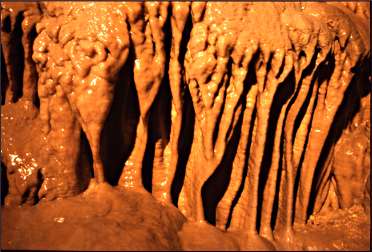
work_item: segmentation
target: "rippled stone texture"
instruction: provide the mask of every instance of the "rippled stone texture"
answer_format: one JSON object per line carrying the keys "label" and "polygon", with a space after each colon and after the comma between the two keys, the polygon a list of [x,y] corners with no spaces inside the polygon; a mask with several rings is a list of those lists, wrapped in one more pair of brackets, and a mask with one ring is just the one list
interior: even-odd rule
{"label": "rippled stone texture", "polygon": [[[130,239],[117,244],[115,238],[93,245],[96,236],[126,236],[121,229],[132,230],[134,224],[127,219],[135,215],[144,223],[132,245],[134,249],[186,249],[211,248],[240,249],[309,248],[296,225],[301,226],[316,217],[360,206],[369,214],[370,190],[370,79],[369,3],[354,3],[184,2],[73,2],[69,3],[46,2],[42,3],[1,3],[2,91],[2,194],[5,198],[6,234],[2,241],[3,246],[11,248],[48,248],[37,242],[49,238],[35,236],[30,242],[14,241],[34,225],[53,213],[52,209],[58,205],[62,210],[60,218],[69,215],[75,224],[56,233],[67,233],[76,228],[87,243],[72,240],[65,248],[61,243],[57,248],[99,249],[107,246],[123,250]],[[109,199],[113,206],[95,226],[99,203]],[[39,216],[31,223],[25,220],[20,231],[11,231],[12,220]],[[80,206],[87,205],[89,214],[70,216]],[[94,203],[83,195],[93,190]],[[124,205],[135,206],[137,210],[127,211]],[[168,215],[168,211],[177,212],[175,205],[182,214]],[[110,226],[94,232],[100,224]],[[47,230],[55,225],[49,223],[42,227]],[[142,203],[134,195],[145,197]],[[26,208],[14,210],[19,204]]]}

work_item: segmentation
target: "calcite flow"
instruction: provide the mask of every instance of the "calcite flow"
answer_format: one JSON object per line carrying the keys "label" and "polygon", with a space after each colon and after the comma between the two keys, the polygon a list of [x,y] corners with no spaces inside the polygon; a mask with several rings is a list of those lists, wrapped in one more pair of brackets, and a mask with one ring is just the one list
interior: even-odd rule
{"label": "calcite flow", "polygon": [[108,184],[137,192],[151,192],[154,198],[166,206],[175,205],[189,221],[208,222],[222,230],[239,231],[250,237],[247,241],[273,241],[278,237],[287,242],[293,242],[293,223],[306,223],[311,215],[330,209],[347,208],[364,201],[370,194],[369,127],[370,72],[369,3],[353,3],[185,2],[161,2],[89,2],[1,3],[1,10],[2,93],[1,130],[1,159],[8,183],[5,205],[37,204],[42,199],[51,200],[81,194],[91,183]]}

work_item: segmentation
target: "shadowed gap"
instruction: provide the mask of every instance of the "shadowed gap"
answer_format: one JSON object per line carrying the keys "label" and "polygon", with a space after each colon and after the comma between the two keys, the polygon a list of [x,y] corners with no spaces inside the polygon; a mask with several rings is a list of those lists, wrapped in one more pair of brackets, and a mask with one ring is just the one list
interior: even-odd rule
{"label": "shadowed gap", "polygon": [[[295,119],[293,132],[292,139],[292,144],[294,144],[296,134],[304,117],[306,113],[306,110],[309,104],[312,93],[312,91],[316,77],[318,72],[319,67],[318,69],[316,69],[312,77],[309,90],[304,102],[301,106],[299,111]],[[303,70],[303,76],[306,77],[310,75],[316,66],[316,60],[318,55],[320,51],[320,49],[315,49],[315,51],[311,60],[311,62],[307,68]]]}
{"label": "shadowed gap", "polygon": [[90,178],[94,177],[93,164],[93,159],[92,152],[90,147],[89,142],[83,130],[81,130],[80,137],[80,138],[82,149],[81,151],[84,156],[85,154],[85,157],[89,166],[89,172]]}
{"label": "shadowed gap", "polygon": [[[38,74],[36,69],[36,65],[34,61],[32,60],[31,59],[32,64],[30,67],[31,74],[35,76],[34,91],[33,103],[35,106],[35,107],[39,109],[40,107],[40,99],[39,99],[37,86],[38,82]],[[28,35],[28,39],[30,42],[30,48],[29,48],[31,56],[32,58],[33,49],[33,45],[34,41],[38,35],[36,29],[36,25],[34,25]]]}
{"label": "shadowed gap", "polygon": [[[358,73],[354,75],[349,85],[346,90],[342,101],[336,112],[332,125],[328,134],[324,145],[322,149],[321,154],[314,173],[313,181],[311,191],[309,206],[307,210],[307,217],[313,212],[319,184],[321,179],[322,169],[330,169],[330,167],[324,167],[326,161],[330,153],[332,146],[337,143],[341,136],[344,130],[352,121],[352,120],[360,109],[360,102],[362,94],[358,92],[358,84],[363,84],[366,82],[358,82],[359,78],[363,78],[363,74]],[[364,63],[368,64],[367,62]]]}
{"label": "shadowed gap", "polygon": [[[189,14],[187,20],[182,34],[182,38],[180,44],[179,62],[181,62],[181,68],[183,72],[184,70],[184,64],[185,57],[187,50],[187,46],[190,39],[191,31],[193,27],[192,18],[191,14]],[[190,7],[191,9],[191,6]]]}
{"label": "shadowed gap", "polygon": [[[279,156],[280,156],[279,161],[278,170],[276,179],[275,194],[274,198],[273,205],[271,220],[271,227],[274,228],[275,226],[278,215],[279,205],[279,200],[280,186],[282,182],[281,180],[282,174],[283,164],[284,146],[284,141],[282,141],[284,134],[284,127],[286,119],[286,115],[283,121],[283,127],[281,131],[281,136],[282,136],[280,141]],[[288,76],[283,84],[286,83],[291,86],[291,92],[289,93],[293,94],[296,90],[295,89],[295,73],[293,69],[288,75]],[[283,112],[287,114],[290,106],[293,101],[294,100],[290,101],[286,109],[287,110]],[[285,86],[284,84],[283,87]]]}
{"label": "shadowed gap", "polygon": [[[149,139],[144,162],[145,168],[144,175],[143,179],[152,187],[153,169],[157,169],[154,166],[155,151],[156,143],[164,137],[166,139],[166,143],[163,143],[163,149],[169,143],[171,123],[171,93],[169,83],[168,75],[165,75],[164,78],[163,83],[161,86],[150,111],[149,126]],[[162,136],[161,127],[162,122],[165,124],[165,136]]]}
{"label": "shadowed gap", "polygon": [[[309,123],[309,131],[306,136],[304,144],[303,151],[301,154],[299,162],[299,166],[297,167],[297,171],[295,175],[294,182],[294,190],[293,211],[293,219],[296,213],[296,207],[295,209],[298,190],[301,171],[301,165],[304,159],[305,154],[307,145],[308,143],[311,127],[312,122],[315,109],[317,100],[317,93],[315,93],[315,98],[313,108],[311,112],[311,117]],[[297,132],[297,130],[303,118],[306,113],[306,110],[309,105],[313,90],[315,87],[315,82],[318,81],[319,71],[319,66],[318,68],[314,73],[314,75],[310,85],[311,85],[308,95],[305,100],[303,107],[300,109],[304,109],[304,111],[300,111],[300,113],[304,113],[304,114],[301,119],[301,121],[297,121],[298,119],[297,117],[295,123],[295,128]],[[293,140],[295,140],[295,135],[296,133],[294,131],[294,135]],[[297,126],[296,124],[297,122],[298,124]]]}
{"label": "shadowed gap", "polygon": [[44,178],[40,169],[37,172],[37,182],[38,180],[36,187],[35,199],[35,203],[33,204],[37,204],[40,200],[39,195],[38,197],[38,193],[43,183],[44,179]]}
{"label": "shadowed gap", "polygon": [[24,61],[24,50],[22,42],[22,38],[23,32],[22,30],[23,12],[21,12],[17,15],[15,24],[14,29],[11,34],[10,52],[11,58],[11,63],[13,66],[13,76],[15,84],[15,88],[14,93],[13,102],[17,102],[19,98],[21,98],[23,94],[23,83]]}
{"label": "shadowed gap", "polygon": [[5,62],[3,51],[3,45],[1,45],[1,105],[4,105],[6,97],[5,98],[6,90],[9,85]]}
{"label": "shadowed gap", "polygon": [[[297,168],[297,172],[295,175],[294,187],[293,216],[296,216],[296,210],[295,205],[296,207],[297,196],[299,188],[299,182],[301,177],[303,160],[304,160],[307,147],[309,140],[309,136],[311,131],[312,125],[312,123],[316,109],[318,101],[318,91],[315,98],[314,105],[314,106],[311,117],[309,127],[309,131],[306,137],[304,145],[304,149],[302,153],[300,158],[299,167]],[[315,82],[317,77],[318,85],[318,90],[321,85],[324,85],[324,82],[330,79],[335,68],[335,65],[334,56],[330,51],[327,56],[325,61],[318,66],[318,68],[314,74],[314,79],[313,77],[312,83],[313,85],[313,81]]]}
{"label": "shadowed gap", "polygon": [[[283,106],[288,100],[294,92],[294,82],[291,78],[290,74],[278,87],[274,96],[272,105],[270,109],[270,113],[269,117],[268,128],[266,136],[266,141],[263,158],[261,165],[260,171],[258,193],[258,199],[257,212],[256,227],[258,231],[260,228],[260,223],[262,211],[262,207],[264,198],[264,190],[267,182],[268,176],[272,162],[273,150],[276,131],[278,120]],[[284,65],[285,63],[281,64]]]}
{"label": "shadowed gap", "polygon": [[6,171],[7,171],[7,168],[3,162],[1,162],[1,189],[0,193],[1,197],[1,204],[3,207],[5,199],[5,198],[8,193],[9,188],[9,184]]}
{"label": "shadowed gap", "polygon": [[[6,17],[4,21],[4,26],[3,28],[4,32],[9,33],[10,38],[9,45],[9,49],[10,59],[9,65],[13,65],[12,71],[9,73],[6,72],[6,67],[5,60],[3,54],[4,47],[2,43],[2,64],[4,67],[2,65],[2,82],[7,83],[7,85],[2,86],[2,104],[6,103],[5,102],[5,90],[8,88],[13,88],[14,95],[11,101],[16,102],[22,95],[23,80],[24,60],[24,51],[22,43],[22,35],[23,33],[21,25],[23,20],[23,12],[19,12],[17,16],[15,21],[14,30],[11,30],[11,20],[9,16]],[[14,82],[15,87],[9,87],[9,79],[12,78]]]}
{"label": "shadowed gap", "polygon": [[[295,103],[298,98],[300,91],[302,87],[304,78],[310,75],[313,68],[314,68],[318,51],[316,51],[312,56],[310,64],[301,72],[300,78],[296,81],[295,69],[292,70],[288,77],[289,83],[293,83],[293,89],[291,93],[293,97],[290,100],[286,109],[283,124],[282,136],[284,136],[284,129],[286,125],[287,121],[288,114],[292,108],[293,104]],[[283,142],[281,139],[280,152],[280,163],[278,172],[276,192],[273,208],[271,224],[274,227],[276,224],[278,217],[279,210],[280,206],[279,198],[280,194],[286,192],[288,185],[284,183],[284,187],[279,186],[283,182],[282,179],[282,171],[285,166],[283,162],[283,158],[286,153]],[[300,110],[304,105],[303,103],[300,109],[297,114],[295,120],[299,115],[302,119],[306,110]],[[304,51],[299,52],[299,58],[306,58],[306,55]],[[294,124],[292,139],[292,145],[294,141],[294,135],[297,130]],[[297,174],[294,174],[294,181]],[[294,197],[295,193],[291,196]],[[289,205],[284,207],[290,207]],[[293,198],[293,203],[295,200]],[[298,81],[298,83],[295,82]],[[288,195],[285,196],[288,197]]]}
{"label": "shadowed gap", "polygon": [[11,31],[11,19],[9,15],[5,17],[3,23],[2,30],[7,33],[10,33]]}
{"label": "shadowed gap", "polygon": [[[157,94],[152,105],[150,109],[149,116],[148,140],[145,154],[143,162],[142,174],[142,178],[144,186],[149,192],[152,192],[152,186],[154,163],[155,145],[157,141],[162,138],[162,134],[160,130],[160,119],[165,123],[166,136],[167,142],[169,141],[171,122],[171,94],[168,75],[169,67],[171,44],[172,36],[165,36],[164,42],[165,58],[165,62],[164,75]],[[170,6],[168,6],[167,18],[163,28],[164,34],[171,34],[171,25],[169,16],[171,12],[169,12]],[[153,40],[154,52],[156,46]],[[157,111],[161,111],[161,113],[157,113]]]}
{"label": "shadowed gap", "polygon": [[248,138],[247,149],[246,156],[243,169],[242,180],[238,190],[231,204],[231,205],[228,218],[225,226],[227,230],[227,228],[229,228],[231,223],[234,209],[238,202],[240,198],[244,188],[244,185],[248,171],[248,163],[250,151],[250,148],[252,143],[253,137],[254,123],[256,118],[256,114],[257,114],[256,108],[254,108],[250,124],[250,128]]}
{"label": "shadowed gap", "polygon": [[[321,84],[330,78],[334,70],[335,66],[335,62],[333,54],[329,52],[324,62],[319,65],[316,76],[318,83],[318,90]],[[312,113],[309,126],[309,132],[306,137],[306,139],[304,145],[304,149],[301,155],[298,170],[295,178],[294,197],[294,205],[295,207],[296,206],[297,196],[299,188],[299,184],[301,176],[302,170],[302,166],[305,156],[309,139],[310,132],[312,127],[312,123],[317,105],[318,101],[318,93],[317,91],[314,103],[314,107]],[[294,211],[293,212],[294,216],[296,216],[296,208],[294,207]]]}
{"label": "shadowed gap", "polygon": [[210,224],[215,225],[216,223],[216,212],[217,206],[219,202],[222,198],[228,187],[231,176],[233,162],[236,155],[240,137],[241,132],[241,128],[243,116],[244,106],[241,113],[240,113],[238,121],[234,129],[233,130],[233,134],[230,140],[227,144],[226,150],[220,165],[216,169],[213,173],[208,179],[202,188],[202,195],[204,208],[204,212],[206,219]]}
{"label": "shadowed gap", "polygon": [[[182,119],[181,132],[180,132],[178,148],[179,158],[175,174],[174,180],[172,181],[171,192],[172,201],[177,207],[180,192],[181,192],[184,181],[187,163],[190,155],[192,143],[194,136],[195,112],[193,108],[191,96],[185,82],[184,83],[184,78],[181,78],[181,90],[183,90],[183,104]],[[191,13],[189,13],[182,35],[180,46],[179,59],[181,70],[182,77],[184,72],[184,63],[185,57],[187,50],[187,46],[190,39],[191,31],[193,27]]]}
{"label": "shadowed gap", "polygon": [[127,62],[119,72],[114,92],[113,102],[110,111],[106,120],[102,131],[101,150],[102,159],[105,169],[105,177],[108,183],[112,185],[117,185],[124,166],[125,161],[127,160],[133,148],[136,135],[136,129],[139,119],[139,107],[137,95],[135,88],[132,69],[133,69],[134,55],[133,49],[131,46]]}
{"label": "shadowed gap", "polygon": [[[310,64],[305,68],[301,76],[300,86],[302,84],[304,77],[309,77],[312,73],[309,89],[304,101],[299,110],[296,116],[293,127],[292,138],[292,148],[293,150],[296,135],[301,123],[304,118],[311,99],[315,81],[316,81],[319,71],[319,67],[315,70],[317,57],[321,50],[318,48],[316,48],[312,56]],[[297,193],[298,184],[298,180],[301,169],[298,167],[292,167],[295,169],[293,174],[294,178],[293,177],[294,182],[293,189],[293,199],[292,206],[293,213],[291,217],[291,223],[293,223],[295,214],[295,209]],[[304,142],[307,142],[306,138]],[[305,56],[304,52],[302,55]],[[297,99],[298,92],[296,96]]]}
{"label": "shadowed gap", "polygon": [[172,201],[178,207],[178,204],[179,195],[182,189],[184,181],[188,159],[189,159],[191,150],[192,142],[194,138],[195,111],[193,110],[192,98],[187,88],[184,95],[184,104],[182,116],[183,116],[183,122],[181,128],[180,139],[178,147],[179,159],[175,174],[175,177],[172,183],[171,191]]}
{"label": "shadowed gap", "polygon": [[[235,156],[238,143],[238,139],[232,137],[232,139],[226,144],[227,146],[224,154],[220,164],[208,179],[202,187],[201,193],[202,195],[204,210],[204,214],[208,222],[215,225],[216,219],[216,208],[219,201],[222,197],[228,185],[228,179],[223,179],[223,177],[230,176],[231,172],[232,165],[233,159]],[[227,71],[224,75],[228,77],[225,84],[226,85],[223,98],[223,102],[221,108],[221,110],[217,118],[213,134],[213,147],[214,149],[217,140],[222,117],[226,103],[226,91],[229,85],[233,85],[230,83],[232,75],[232,60],[230,57],[227,64]],[[212,79],[212,74],[207,77],[206,84]],[[224,84],[222,83],[219,88],[217,92],[221,92],[220,91]],[[224,78],[220,81],[224,83]],[[234,138],[234,144],[231,144],[233,141]],[[232,147],[234,150],[230,151]]]}
{"label": "shadowed gap", "polygon": [[[226,229],[230,226],[232,218],[233,211],[239,200],[243,191],[244,187],[245,180],[248,172],[248,162],[250,153],[250,149],[252,142],[253,132],[256,115],[257,112],[255,107],[252,112],[248,137],[247,145],[246,150],[246,155],[244,163],[243,173],[242,176],[242,180],[238,190],[231,204],[229,214],[226,225]],[[245,98],[253,85],[257,85],[256,67],[255,67],[259,58],[260,54],[260,50],[258,49],[253,56],[248,66],[248,71],[244,83],[245,96],[242,96]],[[245,114],[243,109],[241,114]],[[242,131],[247,129],[241,129]]]}
{"label": "shadowed gap", "polygon": [[80,191],[83,191],[89,186],[90,180],[93,175],[93,161],[92,154],[89,143],[85,134],[83,130],[80,130],[80,144],[79,157],[77,162],[77,166],[75,169],[77,179],[80,183],[79,182],[79,187]]}
{"label": "shadowed gap", "polygon": [[179,155],[179,162],[176,171],[175,178],[172,184],[172,189],[171,191],[173,203],[178,204],[179,195],[182,189],[184,181],[186,170],[188,160],[190,155],[192,143],[194,136],[195,112],[193,108],[191,95],[188,90],[185,90],[184,103],[183,123],[181,127],[180,142],[178,147]]}
{"label": "shadowed gap", "polygon": [[[227,88],[228,90],[229,85],[231,85],[230,80],[231,80],[232,72],[232,67],[233,61],[232,63],[232,58],[230,57],[227,64],[225,76],[222,78],[221,83],[218,84],[219,87],[217,91],[216,96],[216,98],[218,94],[223,87],[223,85],[224,79],[227,75],[227,79],[225,85],[226,85],[223,97],[223,101],[222,103],[221,110],[218,115],[215,126],[213,134],[213,149],[215,146],[219,131],[219,126],[221,122],[222,116],[223,115],[226,102]],[[210,82],[212,78],[212,74],[210,74],[207,79],[206,82],[206,83]],[[214,106],[214,102],[213,105],[211,106]]]}
{"label": "shadowed gap", "polygon": [[[275,93],[273,97],[273,102],[270,111],[268,123],[268,128],[266,134],[266,142],[264,147],[264,151],[262,161],[260,165],[260,169],[258,181],[257,206],[256,225],[256,229],[259,230],[260,226],[261,213],[262,209],[264,188],[267,180],[268,175],[272,160],[272,155],[274,143],[276,125],[278,120],[281,108],[281,102],[279,94],[279,87]],[[274,52],[271,52],[266,68],[268,74],[271,68],[271,64],[273,59]],[[279,68],[279,72],[283,71],[285,63],[285,60]],[[265,80],[265,84],[267,80],[267,75],[266,73]]]}

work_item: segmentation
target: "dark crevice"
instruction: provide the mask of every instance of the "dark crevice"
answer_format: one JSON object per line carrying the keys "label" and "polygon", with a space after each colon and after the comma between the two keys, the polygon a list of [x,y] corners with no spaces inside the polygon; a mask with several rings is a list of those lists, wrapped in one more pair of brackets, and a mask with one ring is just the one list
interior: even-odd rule
{"label": "dark crevice", "polygon": [[274,96],[272,105],[270,111],[268,126],[267,134],[266,135],[266,140],[263,157],[260,170],[259,183],[257,212],[257,216],[256,227],[258,231],[260,228],[260,223],[264,192],[272,162],[273,150],[276,131],[278,121],[283,105],[289,100],[295,89],[294,77],[293,70],[288,76],[278,87]]}
{"label": "dark crevice", "polygon": [[3,50],[3,45],[1,45],[1,105],[3,105],[5,104],[6,96],[5,98],[6,90],[9,85],[7,73],[6,67]]}
{"label": "dark crevice", "polygon": [[283,60],[283,61],[276,76],[274,77],[277,79],[280,77],[284,70],[285,64],[286,64],[285,60],[285,56]]}
{"label": "dark crevice", "polygon": [[[192,99],[188,89],[187,90],[186,85],[183,78],[181,78],[181,89],[183,92],[183,101],[182,122],[179,142],[178,147],[179,158],[173,182],[172,181],[171,192],[172,202],[178,207],[178,203],[179,195],[183,186],[186,170],[187,163],[190,156],[191,151],[191,147],[194,135],[195,113],[192,104]],[[180,44],[179,59],[181,70],[181,74],[182,76],[185,69],[183,64],[187,50],[187,46],[189,42],[190,38],[191,31],[193,27],[191,14],[189,14],[183,31],[181,40]]]}
{"label": "dark crevice", "polygon": [[82,148],[82,155],[85,155],[86,160],[89,167],[89,176],[90,178],[94,177],[93,164],[93,158],[91,149],[87,138],[83,130],[81,130],[80,137],[81,144]]}
{"label": "dark crevice", "polygon": [[[214,148],[218,135],[219,131],[219,127],[223,115],[226,102],[226,95],[228,87],[230,84],[230,82],[232,74],[232,67],[233,61],[232,63],[232,58],[229,58],[227,65],[227,71],[221,81],[222,83],[219,83],[219,87],[216,93],[216,97],[223,87],[223,85],[225,85],[224,89],[225,88],[223,96],[223,101],[221,106],[221,110],[218,115],[214,128],[213,137],[213,146]],[[228,77],[226,80],[226,83],[223,83],[225,80],[224,80],[226,77],[227,75]],[[212,105],[213,108],[214,104],[214,102]],[[211,74],[210,77],[211,79]]]}
{"label": "dark crevice", "polygon": [[35,199],[35,204],[37,204],[40,200],[38,193],[44,181],[44,177],[41,171],[41,170],[40,168],[37,172],[37,182],[36,186]]}
{"label": "dark crevice", "polygon": [[182,72],[184,69],[184,64],[183,64],[187,50],[187,46],[190,39],[191,31],[193,27],[192,20],[192,16],[190,15],[189,14],[182,34],[182,40],[181,38],[179,57],[179,61],[181,64]]}
{"label": "dark crevice", "polygon": [[162,140],[162,148],[164,148],[169,141],[170,132],[171,116],[171,103],[170,90],[168,77],[169,76],[165,75],[162,83],[158,93],[153,103],[150,111],[149,122],[149,134],[148,143],[145,156],[143,174],[143,179],[145,187],[150,193],[152,190],[153,170],[158,168],[156,167],[154,167],[155,149],[158,141]]}
{"label": "dark crevice", "polygon": [[[278,169],[276,180],[277,181],[275,190],[275,194],[274,198],[273,205],[271,220],[271,227],[273,230],[276,225],[276,222],[278,218],[279,204],[279,197],[282,180],[281,181],[282,174],[283,168],[282,170],[283,164],[283,158],[282,158],[284,154],[284,141],[280,141],[280,155]],[[282,127],[282,131],[281,133],[283,137],[284,133],[284,127]]]}
{"label": "dark crevice", "polygon": [[1,197],[1,205],[4,205],[5,197],[7,196],[9,189],[9,182],[7,176],[7,168],[3,162],[1,162],[1,189],[0,193]]}
{"label": "dark crevice", "polygon": [[176,170],[174,179],[172,183],[171,194],[172,198],[172,202],[178,207],[178,203],[179,195],[182,189],[185,177],[187,163],[189,159],[191,151],[191,148],[194,136],[195,112],[192,105],[192,98],[187,88],[184,96],[184,104],[182,116],[183,116],[182,120],[183,122],[181,128],[180,139],[178,149],[179,157],[179,161]]}
{"label": "dark crevice", "polygon": [[[316,69],[313,75],[310,83],[310,87],[307,95],[304,101],[299,110],[295,119],[292,138],[292,146],[294,143],[296,134],[299,127],[306,113],[306,110],[309,104],[311,96],[312,96],[312,89],[314,85],[318,71],[319,67],[318,69]],[[313,71],[316,66],[316,62],[317,56],[320,51],[320,49],[316,49],[311,60],[311,62],[307,68],[303,70],[303,77],[307,77],[312,74]]]}
{"label": "dark crevice", "polygon": [[[327,56],[324,62],[321,63],[316,71],[314,75],[313,82],[317,81],[319,86],[318,87],[318,91],[321,85],[326,85],[327,79],[328,81],[331,77],[334,71],[335,67],[334,55],[330,52]],[[304,149],[303,153],[301,155],[300,159],[299,166],[297,169],[297,173],[295,174],[294,189],[294,196],[293,205],[294,207],[293,212],[293,216],[296,216],[296,207],[295,209],[296,204],[299,187],[302,170],[303,161],[305,157],[306,149],[309,141],[309,137],[313,119],[318,102],[318,93],[317,91],[314,103],[314,109],[313,109],[310,121],[309,128],[310,129],[305,140]]]}
{"label": "dark crevice", "polygon": [[125,162],[129,157],[134,147],[136,132],[136,128],[139,121],[139,106],[137,94],[134,82],[133,70],[134,58],[134,50],[132,46],[130,48],[127,62],[119,72],[115,87],[113,101],[111,108],[102,131],[101,148],[101,155],[105,170],[105,177],[108,183],[112,185],[117,185],[124,166]]}
{"label": "dark crevice", "polygon": [[23,12],[21,12],[17,15],[15,24],[14,29],[11,33],[10,53],[11,63],[13,67],[14,72],[13,73],[13,79],[15,84],[13,102],[17,102],[19,98],[21,98],[23,94],[23,83],[24,61],[24,50],[22,42],[22,38],[23,32],[22,30]]}
{"label": "dark crevice", "polygon": [[[152,192],[153,171],[158,167],[154,167],[155,149],[156,143],[162,139],[162,148],[164,148],[169,141],[171,124],[171,106],[172,106],[170,85],[168,73],[170,64],[166,63],[164,69],[164,74],[162,82],[160,85],[158,92],[150,109],[149,124],[149,134],[148,143],[145,156],[144,165],[142,173],[143,182],[146,189],[150,192]],[[165,62],[169,62],[170,58],[171,43],[171,39],[164,38],[165,58]],[[164,25],[163,31],[166,35],[171,33],[171,27],[170,18],[168,18]]]}
{"label": "dark crevice", "polygon": [[[353,77],[349,85],[344,94],[342,102],[338,108],[333,121],[320,155],[314,174],[310,197],[309,206],[307,210],[307,216],[313,213],[316,198],[319,186],[320,181],[322,178],[322,174],[324,169],[329,169],[332,167],[325,167],[325,163],[329,155],[333,145],[337,143],[341,136],[345,128],[350,124],[352,120],[360,109],[360,98],[362,94],[358,90],[358,86],[366,83],[359,80],[362,77],[358,74],[353,76]],[[366,66],[369,62],[365,62]]]}
{"label": "dark crevice", "polygon": [[[243,116],[243,112],[241,112],[239,116],[238,122],[233,130],[233,134],[231,138],[226,147],[226,151],[220,164],[213,173],[208,179],[202,188],[202,195],[205,215],[206,219],[210,224],[215,225],[216,223],[216,209],[219,202],[222,198],[228,187],[229,183],[231,179],[231,174],[234,160],[236,155],[240,137],[241,132],[241,128]],[[244,108],[241,110],[244,111]]]}
{"label": "dark crevice", "polygon": [[[315,111],[317,100],[317,94],[315,94],[316,96],[314,102],[313,108],[311,112],[311,115],[309,123],[309,130],[306,136],[304,144],[303,151],[301,154],[299,162],[299,167],[298,165],[297,171],[295,175],[294,185],[293,212],[293,217],[297,216],[296,215],[296,206],[297,196],[299,187],[300,177],[302,169],[302,164],[304,160],[307,146],[308,144],[311,126]],[[315,75],[315,78],[318,78],[318,69]],[[312,88],[315,88],[313,84]],[[311,92],[312,92],[312,90],[308,91]]]}
{"label": "dark crevice", "polygon": [[247,155],[246,155],[244,167],[242,176],[242,180],[238,190],[232,202],[230,209],[229,214],[226,225],[226,229],[229,228],[231,223],[234,209],[238,202],[243,192],[245,182],[248,171],[248,167],[249,153],[253,138],[254,123],[256,118],[256,110],[255,108],[252,114],[250,125],[250,129],[248,137],[248,141],[246,151],[247,149]]}
{"label": "dark crevice", "polygon": [[4,32],[9,33],[11,32],[11,16],[9,15],[7,16],[6,16],[2,24],[2,27],[1,27]]}
{"label": "dark crevice", "polygon": [[[230,226],[233,214],[234,209],[238,202],[240,198],[243,191],[246,178],[248,171],[248,163],[251,146],[253,139],[253,135],[254,125],[256,117],[257,112],[255,107],[254,109],[251,118],[247,144],[246,149],[246,153],[241,183],[235,197],[234,198],[231,205],[226,225],[226,230]],[[248,70],[246,78],[244,81],[245,93],[244,99],[248,94],[249,90],[251,89],[253,85],[257,85],[256,66],[260,58],[260,50],[257,50],[255,54],[253,55],[251,60],[248,66]],[[246,130],[245,128],[241,130]],[[244,110],[241,112],[244,113]]]}
{"label": "dark crevice", "polygon": [[28,35],[28,39],[30,43],[29,46],[29,57],[32,59],[28,62],[26,63],[30,64],[30,67],[31,75],[35,77],[35,79],[31,79],[30,81],[33,81],[34,86],[34,90],[35,94],[33,98],[33,102],[37,109],[38,108],[39,110],[40,106],[40,100],[38,94],[37,84],[38,80],[38,74],[36,69],[36,65],[34,61],[32,60],[33,44],[37,36],[36,25],[34,25],[30,31]]}

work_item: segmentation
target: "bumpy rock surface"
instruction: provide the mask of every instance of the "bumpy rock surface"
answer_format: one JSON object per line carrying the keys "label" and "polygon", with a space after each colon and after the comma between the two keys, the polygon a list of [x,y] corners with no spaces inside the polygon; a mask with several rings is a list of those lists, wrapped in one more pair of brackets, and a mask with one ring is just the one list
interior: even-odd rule
{"label": "bumpy rock surface", "polygon": [[[163,2],[83,2],[1,3],[1,95],[1,125],[2,201],[5,205],[4,209],[2,246],[10,248],[102,249],[106,246],[115,249],[184,249],[208,248],[233,249],[315,248],[302,235],[305,224],[319,216],[360,207],[357,215],[369,225],[370,183],[370,53],[369,2],[306,2],[302,3],[262,2]],[[337,244],[329,248],[357,248]],[[104,237],[98,243],[93,237]]]}
{"label": "bumpy rock surface", "polygon": [[112,188],[107,185],[92,185],[81,195],[62,200],[41,202],[36,206],[13,209],[4,209],[2,213],[2,223],[4,228],[2,234],[2,247],[10,249],[33,249],[82,250],[104,250],[108,249],[123,250],[180,250],[181,246],[177,234],[186,219],[182,215],[176,208],[164,207],[157,203],[150,195],[133,192],[126,192]]}

